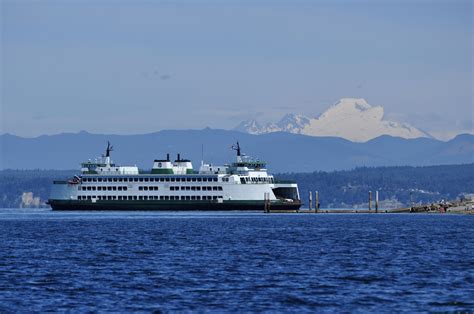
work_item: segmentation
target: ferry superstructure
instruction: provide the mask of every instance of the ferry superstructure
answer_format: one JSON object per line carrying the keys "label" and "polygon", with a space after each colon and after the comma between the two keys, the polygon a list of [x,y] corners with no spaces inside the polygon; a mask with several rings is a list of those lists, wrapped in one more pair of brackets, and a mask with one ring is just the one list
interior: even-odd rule
{"label": "ferry superstructure", "polygon": [[82,163],[81,174],[67,181],[54,181],[50,197],[48,201],[53,210],[196,210],[207,211],[246,210],[261,211],[269,208],[287,210],[299,209],[301,203],[297,184],[293,182],[277,182],[267,171],[265,162],[242,156],[239,142],[231,147],[237,152],[236,161],[229,165],[219,166],[201,163],[200,169],[195,171],[190,160],[184,159],[178,153],[177,158],[173,163],[168,153],[166,159],[154,160],[152,171],[142,172],[135,166],[118,166],[111,159],[112,146],[108,143],[105,155],[97,160]]}

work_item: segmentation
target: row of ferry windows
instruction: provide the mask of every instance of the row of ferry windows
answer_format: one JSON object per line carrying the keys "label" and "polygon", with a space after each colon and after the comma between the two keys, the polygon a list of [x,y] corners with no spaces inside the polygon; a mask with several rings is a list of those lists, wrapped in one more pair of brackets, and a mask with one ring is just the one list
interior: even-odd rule
{"label": "row of ferry windows", "polygon": [[[172,191],[180,191],[178,190],[187,191],[221,191],[224,189],[220,186],[180,186],[182,187],[176,186],[171,186],[170,189]],[[129,189],[125,186],[83,186],[78,188],[78,190],[87,191],[126,191]],[[156,186],[139,186],[139,191],[158,191],[160,187]]]}
{"label": "row of ferry windows", "polygon": [[[251,183],[261,183],[259,182],[268,183],[274,183],[273,178],[269,177],[241,177],[240,179],[242,184]],[[225,181],[224,178],[223,180]]]}
{"label": "row of ferry windows", "polygon": [[221,191],[223,190],[222,186],[180,186],[170,186],[170,191],[180,191],[178,190],[185,191],[183,190],[190,191]]}
{"label": "row of ferry windows", "polygon": [[[81,186],[83,187],[78,187],[78,190],[86,191],[118,191],[126,191],[129,189],[125,186],[96,186],[98,187],[92,186]],[[157,189],[158,191],[158,187],[156,187]]]}
{"label": "row of ferry windows", "polygon": [[216,182],[219,180],[216,178],[196,177],[178,178],[170,177],[154,178],[143,177],[139,178],[82,178],[82,182]]}
{"label": "row of ferry windows", "polygon": [[77,199],[80,200],[90,200],[94,199],[99,200],[213,200],[222,199],[224,196],[78,196]]}

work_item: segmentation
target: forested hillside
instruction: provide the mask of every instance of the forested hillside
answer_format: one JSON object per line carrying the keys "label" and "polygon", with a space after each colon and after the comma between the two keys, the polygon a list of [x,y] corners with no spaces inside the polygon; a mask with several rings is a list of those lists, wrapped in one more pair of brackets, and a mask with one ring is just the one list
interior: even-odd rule
{"label": "forested hillside", "polygon": [[449,200],[456,199],[462,194],[474,192],[474,164],[418,167],[376,167],[372,168],[364,167],[348,171],[301,173],[288,173],[276,175],[282,180],[293,180],[299,183],[301,198],[307,203],[308,191],[319,191],[321,207],[342,207],[367,206],[369,191],[379,191],[379,199],[383,201],[381,206],[389,207],[409,205],[412,201],[416,203],[428,203],[443,200]]}
{"label": "forested hillside", "polygon": [[[444,199],[449,200],[455,199],[466,193],[474,193],[474,162],[473,164],[419,167],[392,167],[358,168],[348,171],[300,173],[286,173],[276,174],[275,177],[280,180],[294,180],[299,184],[301,199],[307,204],[308,191],[319,191],[321,207],[358,207],[366,206],[369,191],[379,191],[381,207],[390,208],[409,205],[412,201],[416,203],[429,203]],[[57,170],[2,170],[0,174],[0,207],[30,207],[43,206],[49,195],[51,185],[53,180],[70,178],[77,171]]]}

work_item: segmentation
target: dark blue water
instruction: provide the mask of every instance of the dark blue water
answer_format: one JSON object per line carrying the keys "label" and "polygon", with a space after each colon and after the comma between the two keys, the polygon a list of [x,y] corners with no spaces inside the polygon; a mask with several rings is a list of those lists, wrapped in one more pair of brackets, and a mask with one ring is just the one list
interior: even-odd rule
{"label": "dark blue water", "polygon": [[0,210],[0,312],[49,311],[211,311],[220,312],[249,311],[349,311],[353,312],[408,311],[439,311],[474,310],[474,216],[395,214],[376,215],[356,214],[299,214],[276,215],[233,213],[66,213],[26,210]]}

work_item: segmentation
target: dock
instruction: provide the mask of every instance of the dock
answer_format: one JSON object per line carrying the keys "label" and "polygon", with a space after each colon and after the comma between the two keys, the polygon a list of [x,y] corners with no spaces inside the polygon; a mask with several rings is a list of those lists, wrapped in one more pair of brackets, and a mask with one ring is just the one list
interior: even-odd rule
{"label": "dock", "polygon": [[412,205],[411,207],[407,207],[388,209],[379,209],[379,195],[378,191],[375,192],[374,209],[373,208],[372,192],[369,190],[368,197],[368,203],[366,208],[354,208],[342,209],[320,208],[319,197],[318,191],[315,191],[315,195],[314,210],[313,207],[313,195],[310,190],[308,201],[308,208],[306,208],[295,210],[284,210],[272,209],[270,205],[269,195],[265,194],[265,204],[264,213],[285,213],[308,214],[387,214],[414,213],[437,214],[459,214],[474,215],[474,199],[470,199],[449,201],[420,205]]}

